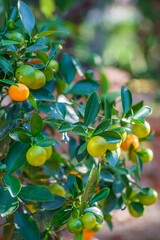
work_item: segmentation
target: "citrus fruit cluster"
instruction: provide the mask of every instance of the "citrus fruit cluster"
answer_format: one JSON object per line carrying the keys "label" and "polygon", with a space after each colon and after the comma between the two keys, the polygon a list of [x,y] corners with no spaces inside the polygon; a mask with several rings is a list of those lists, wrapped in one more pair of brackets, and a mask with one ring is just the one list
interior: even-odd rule
{"label": "citrus fruit cluster", "polygon": [[51,157],[52,153],[52,148],[51,146],[47,147],[43,147],[35,145],[31,147],[30,147],[28,151],[27,150],[26,158],[29,164],[36,167],[43,165],[46,161],[47,160]]}
{"label": "citrus fruit cluster", "polygon": [[103,224],[98,224],[96,218],[94,214],[92,213],[86,212],[88,213],[84,213],[84,215],[79,217],[80,218],[72,218],[68,221],[67,226],[68,231],[73,234],[75,234],[80,233],[83,229],[84,239],[89,239],[91,238],[87,238],[87,233],[92,236],[94,235],[93,233],[98,231],[102,228]]}
{"label": "citrus fruit cluster", "polygon": [[[129,209],[130,214],[134,217],[141,217],[145,212],[145,206],[148,206],[153,204],[157,201],[158,197],[158,192],[151,188],[147,188],[145,193],[143,193],[138,190],[133,190],[130,195],[129,198],[128,211]],[[139,212],[135,210],[133,203],[139,203],[141,204],[141,208]]]}
{"label": "citrus fruit cluster", "polygon": [[[17,81],[16,84],[11,86],[8,93],[11,98],[15,101],[25,101],[29,96],[29,88],[35,90],[39,89],[45,86],[46,82],[52,80],[54,76],[54,73],[58,72],[59,68],[59,63],[55,60],[53,60],[53,59],[48,62],[46,62],[45,67],[44,67],[40,70],[36,68],[36,70],[32,65],[28,65],[32,63],[32,62],[25,65],[22,65],[17,68],[15,72],[15,77]],[[25,43],[23,36],[21,33],[15,32],[16,33],[11,33],[8,38],[10,40],[16,42],[16,44],[17,48],[21,48]]]}

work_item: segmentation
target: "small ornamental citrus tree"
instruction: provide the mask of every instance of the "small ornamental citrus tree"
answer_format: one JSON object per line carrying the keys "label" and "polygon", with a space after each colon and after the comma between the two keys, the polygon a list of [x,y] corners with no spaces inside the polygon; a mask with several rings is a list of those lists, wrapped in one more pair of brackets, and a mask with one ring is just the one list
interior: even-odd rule
{"label": "small ornamental citrus tree", "polygon": [[[158,197],[157,193],[154,189],[141,187],[140,181],[143,165],[153,160],[153,154],[151,149],[143,147],[143,141],[151,140],[150,126],[145,119],[151,112],[151,108],[143,105],[143,101],[132,105],[132,93],[123,85],[120,93],[114,92],[99,96],[97,92],[101,87],[95,78],[92,70],[86,70],[84,75],[80,64],[78,60],[66,53],[61,54],[60,61],[54,60],[62,50],[62,46],[49,38],[57,32],[51,31],[38,31],[36,26],[34,17],[28,6],[22,1],[18,1],[17,7],[11,8],[9,1],[4,0],[6,18],[5,19],[4,30],[0,36],[0,88],[1,94],[0,125],[0,175],[1,179],[0,186],[0,213],[6,222],[0,225],[4,228],[3,239],[22,239],[26,240],[53,239],[62,239],[61,232],[66,227],[75,240],[90,239],[95,231],[99,230],[105,221],[112,230],[112,209],[127,209],[133,217],[141,217],[145,211],[145,206],[155,203]],[[116,108],[117,101],[121,101],[123,111],[119,112]],[[80,80],[75,83],[72,82],[77,73]]]}

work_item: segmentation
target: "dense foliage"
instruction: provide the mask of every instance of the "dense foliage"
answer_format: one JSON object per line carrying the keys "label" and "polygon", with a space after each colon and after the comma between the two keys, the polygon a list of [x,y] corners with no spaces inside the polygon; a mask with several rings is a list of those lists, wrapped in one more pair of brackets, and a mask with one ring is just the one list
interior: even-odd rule
{"label": "dense foliage", "polygon": [[[144,105],[143,101],[132,105],[132,93],[123,85],[120,92],[107,93],[105,88],[101,88],[100,82],[94,77],[94,73],[91,69],[87,69],[84,74],[83,69],[79,61],[69,54],[63,52],[62,47],[57,41],[51,40],[50,36],[62,32],[40,30],[36,28],[34,16],[28,6],[22,1],[18,1],[17,7],[11,8],[9,0],[4,1],[5,9],[5,20],[4,29],[0,36],[0,89],[1,93],[0,128],[0,156],[1,160],[0,167],[1,178],[0,191],[0,215],[7,220],[4,225],[4,239],[54,239],[61,239],[61,230],[67,226],[68,231],[74,234],[74,240],[88,239],[84,236],[89,235],[89,231],[94,232],[101,229],[104,219],[112,230],[112,209],[128,209],[132,216],[139,217],[143,215],[145,210],[145,205],[152,205],[157,199],[157,192],[150,188],[141,188],[140,181],[143,164],[152,161],[153,154],[150,148],[143,148],[143,141],[149,141],[154,137],[150,133],[150,127],[145,119],[151,112],[151,108]],[[122,104],[122,109],[117,109],[117,104],[120,100]],[[101,73],[102,82],[106,76]],[[75,77],[80,80],[73,81]]]}

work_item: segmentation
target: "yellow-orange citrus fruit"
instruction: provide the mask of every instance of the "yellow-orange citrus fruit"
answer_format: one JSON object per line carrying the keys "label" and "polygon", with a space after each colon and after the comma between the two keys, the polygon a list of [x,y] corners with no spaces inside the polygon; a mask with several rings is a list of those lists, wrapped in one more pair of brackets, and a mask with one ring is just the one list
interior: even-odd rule
{"label": "yellow-orange citrus fruit", "polygon": [[94,236],[94,232],[89,230],[83,229],[83,234],[84,240],[92,240],[90,239]]}
{"label": "yellow-orange citrus fruit", "polygon": [[128,134],[126,139],[121,145],[121,149],[124,151],[130,150],[129,149],[132,144],[133,148],[133,149],[137,149],[139,146],[139,141],[138,137],[132,134]]}
{"label": "yellow-orange citrus fruit", "polygon": [[114,151],[118,149],[119,148],[120,148],[122,142],[118,142],[120,143],[111,144],[113,143],[107,143],[107,149],[111,151]]}
{"label": "yellow-orange citrus fruit", "polygon": [[32,146],[27,152],[26,157],[29,164],[33,166],[39,166],[43,165],[46,161],[47,159],[47,155],[46,151],[43,147],[39,146]]}
{"label": "yellow-orange citrus fruit", "polygon": [[158,198],[158,194],[157,191],[153,190],[155,189],[150,188],[148,192],[146,194],[142,193],[139,194],[138,198],[141,204],[145,205],[148,206],[146,205],[151,205],[155,203],[156,202]]}
{"label": "yellow-orange citrus fruit", "polygon": [[81,219],[83,226],[84,229],[90,230],[94,228],[96,224],[96,217],[91,213],[85,213],[82,217]]}
{"label": "yellow-orange citrus fruit", "polygon": [[25,101],[29,96],[29,91],[28,87],[23,84],[17,83],[18,86],[13,85],[11,86],[10,87],[8,93],[11,98],[15,101]]}
{"label": "yellow-orange citrus fruit", "polygon": [[136,211],[135,210],[132,206],[133,205],[129,204],[128,209],[130,213],[132,216],[137,218],[143,216],[145,212],[145,207],[142,213],[139,213]]}
{"label": "yellow-orange citrus fruit", "polygon": [[52,156],[52,152],[53,152],[52,146],[47,146],[49,147],[44,147],[44,148],[46,151],[46,156],[47,160]]}
{"label": "yellow-orange citrus fruit", "polygon": [[108,145],[106,140],[102,137],[100,136],[96,136],[92,138],[91,137],[91,141],[90,139],[87,145],[87,150],[90,155],[94,157],[99,157],[103,156],[107,149],[107,145]]}
{"label": "yellow-orange citrus fruit", "polygon": [[[127,136],[127,132],[125,131],[116,131],[120,134],[122,141],[123,142],[126,140]],[[114,132],[114,129],[122,127],[116,124],[113,125],[107,130],[113,130]]]}
{"label": "yellow-orange citrus fruit", "polygon": [[143,163],[147,163],[152,161],[153,159],[153,153],[151,149],[149,148],[145,148],[143,149],[139,149],[135,152],[134,150],[131,150],[129,156],[131,161],[136,163],[137,162],[136,157],[136,153],[138,154],[141,159]]}
{"label": "yellow-orange citrus fruit", "polygon": [[134,124],[132,129],[133,133],[134,134],[139,138],[144,138],[148,136],[150,132],[151,128],[150,129],[150,124],[146,121],[143,123],[138,122]]}
{"label": "yellow-orange citrus fruit", "polygon": [[69,174],[73,174],[79,177],[80,178],[82,178],[81,174],[80,174],[75,170],[71,170],[65,175],[68,176]]}

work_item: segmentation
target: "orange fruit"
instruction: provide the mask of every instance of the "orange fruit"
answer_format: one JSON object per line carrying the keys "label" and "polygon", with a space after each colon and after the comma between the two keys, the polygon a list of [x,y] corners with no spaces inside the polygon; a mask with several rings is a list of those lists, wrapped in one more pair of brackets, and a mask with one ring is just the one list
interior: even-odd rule
{"label": "orange fruit", "polygon": [[83,229],[83,234],[84,240],[89,240],[94,236],[94,232],[89,230]]}
{"label": "orange fruit", "polygon": [[79,177],[79,178],[83,178],[82,177],[76,170],[71,170],[65,175],[68,176],[69,174],[73,174]]}
{"label": "orange fruit", "polygon": [[28,87],[23,84],[17,83],[18,86],[13,85],[11,86],[10,87],[8,93],[11,98],[15,101],[25,101],[29,96],[29,91]]}
{"label": "orange fruit", "polygon": [[133,148],[133,149],[137,149],[139,146],[139,141],[138,137],[132,134],[128,134],[126,139],[121,145],[121,149],[125,151],[127,151],[130,147],[132,144]]}

